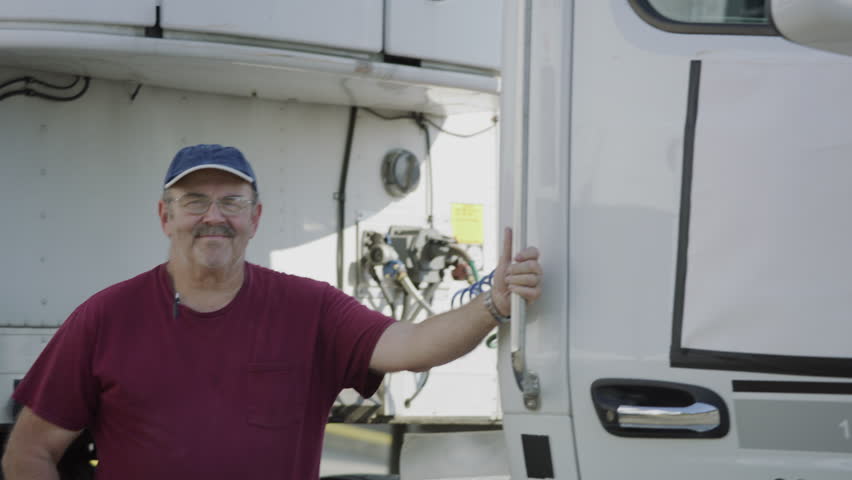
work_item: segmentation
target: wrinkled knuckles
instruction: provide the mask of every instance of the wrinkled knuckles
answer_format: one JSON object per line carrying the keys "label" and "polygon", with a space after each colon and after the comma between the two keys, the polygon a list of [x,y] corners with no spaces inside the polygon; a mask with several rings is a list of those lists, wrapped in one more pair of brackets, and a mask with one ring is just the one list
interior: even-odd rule
{"label": "wrinkled knuckles", "polygon": [[527,273],[529,274],[523,274],[513,275],[507,278],[507,283],[520,286],[533,287],[537,286],[539,282],[539,277],[535,274]]}
{"label": "wrinkled knuckles", "polygon": [[537,261],[533,260],[528,260],[526,261],[517,263],[512,265],[510,270],[508,272],[511,274],[532,274],[541,275],[541,269],[540,265]]}

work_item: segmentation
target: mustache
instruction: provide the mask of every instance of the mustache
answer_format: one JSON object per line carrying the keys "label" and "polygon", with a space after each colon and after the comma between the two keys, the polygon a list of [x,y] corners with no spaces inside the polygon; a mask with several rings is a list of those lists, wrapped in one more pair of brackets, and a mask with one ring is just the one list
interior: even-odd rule
{"label": "mustache", "polygon": [[200,224],[193,228],[192,233],[193,237],[212,235],[231,237],[234,237],[236,233],[234,229],[227,225],[210,225]]}

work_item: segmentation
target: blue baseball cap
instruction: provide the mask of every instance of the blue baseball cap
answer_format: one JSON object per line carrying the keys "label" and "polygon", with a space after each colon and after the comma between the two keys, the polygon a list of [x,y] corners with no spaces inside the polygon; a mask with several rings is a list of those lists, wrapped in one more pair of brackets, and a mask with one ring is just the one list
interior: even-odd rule
{"label": "blue baseball cap", "polygon": [[164,182],[164,189],[169,188],[185,176],[195,171],[203,169],[216,169],[228,172],[250,183],[255,191],[257,191],[256,177],[251,166],[242,153],[237,148],[215,144],[201,144],[182,148],[177,152],[168,169]]}

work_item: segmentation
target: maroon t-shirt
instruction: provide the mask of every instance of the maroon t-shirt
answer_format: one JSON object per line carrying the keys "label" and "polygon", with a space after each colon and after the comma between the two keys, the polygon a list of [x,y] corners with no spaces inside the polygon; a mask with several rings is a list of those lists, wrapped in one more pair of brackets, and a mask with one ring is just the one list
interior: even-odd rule
{"label": "maroon t-shirt", "polygon": [[173,295],[165,265],[99,292],[76,309],[57,332],[14,393],[14,398],[48,421],[70,430],[91,429],[99,450],[98,479],[140,479],[317,479],[324,427],[331,407],[340,389],[352,386],[367,398],[377,389],[382,377],[367,369],[377,340],[393,320],[366,307],[327,284],[277,272],[247,263],[244,285],[231,303],[217,312],[199,313],[180,305],[175,317]]}

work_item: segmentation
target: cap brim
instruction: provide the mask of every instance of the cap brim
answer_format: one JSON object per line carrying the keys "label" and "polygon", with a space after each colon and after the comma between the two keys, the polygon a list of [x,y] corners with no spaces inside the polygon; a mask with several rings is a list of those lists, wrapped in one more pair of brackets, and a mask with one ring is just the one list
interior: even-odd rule
{"label": "cap brim", "polygon": [[251,184],[254,184],[254,179],[242,172],[233,168],[216,164],[203,164],[205,165],[200,165],[187,169],[176,176],[164,185],[164,189],[169,188],[185,176],[193,172],[204,169],[216,169],[230,173],[242,179]]}

